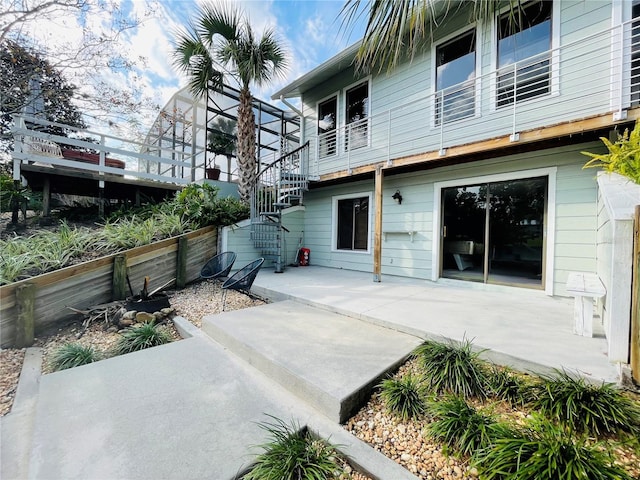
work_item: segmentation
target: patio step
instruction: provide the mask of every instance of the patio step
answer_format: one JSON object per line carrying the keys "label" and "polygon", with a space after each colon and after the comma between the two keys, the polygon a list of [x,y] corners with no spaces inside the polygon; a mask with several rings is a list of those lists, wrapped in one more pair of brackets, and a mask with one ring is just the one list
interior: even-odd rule
{"label": "patio step", "polygon": [[271,379],[284,387],[333,421],[344,422],[366,402],[373,388],[390,372],[395,370],[421,342],[419,338],[318,308],[289,300],[211,316],[203,318],[202,330],[208,335]]}

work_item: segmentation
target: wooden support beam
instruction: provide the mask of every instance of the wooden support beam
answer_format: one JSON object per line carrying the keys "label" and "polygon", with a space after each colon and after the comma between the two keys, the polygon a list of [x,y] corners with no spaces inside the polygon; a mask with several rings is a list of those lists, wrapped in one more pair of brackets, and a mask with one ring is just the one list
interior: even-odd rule
{"label": "wooden support beam", "polygon": [[15,337],[15,348],[23,348],[32,346],[34,342],[35,326],[35,318],[34,314],[35,308],[35,304],[36,286],[31,283],[27,283],[18,287],[15,292],[17,308],[16,336]]}
{"label": "wooden support beam", "polygon": [[176,267],[176,288],[183,288],[186,284],[186,273],[188,245],[188,240],[186,236],[181,236],[178,240],[177,260]]}
{"label": "wooden support beam", "polygon": [[383,178],[384,176],[382,166],[377,166],[375,173],[375,202],[374,213],[375,217],[374,228],[373,268],[374,282],[381,282],[381,269],[382,247],[382,232],[383,198]]}
{"label": "wooden support beam", "polygon": [[51,210],[51,190],[50,177],[45,177],[43,183],[43,211],[42,213],[44,217],[50,216]]}
{"label": "wooden support beam", "polygon": [[113,265],[112,288],[112,300],[122,300],[126,298],[127,286],[126,275],[127,277],[127,259],[125,254],[115,256]]}

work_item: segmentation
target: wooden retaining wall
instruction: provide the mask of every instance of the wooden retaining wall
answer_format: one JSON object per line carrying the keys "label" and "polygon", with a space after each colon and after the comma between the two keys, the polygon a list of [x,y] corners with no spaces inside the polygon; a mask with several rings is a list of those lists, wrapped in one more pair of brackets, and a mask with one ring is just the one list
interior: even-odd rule
{"label": "wooden retaining wall", "polygon": [[[217,227],[207,227],[197,231],[103,257],[0,287],[0,344],[1,348],[29,346],[30,338],[77,317],[68,307],[81,309],[111,301],[117,297],[118,285],[114,285],[114,264],[123,261],[135,295],[141,290],[145,275],[150,277],[150,291],[175,278],[187,283],[197,279],[203,264],[217,252]],[[125,291],[127,296],[131,294],[127,284]],[[180,255],[183,260],[179,262]]]}

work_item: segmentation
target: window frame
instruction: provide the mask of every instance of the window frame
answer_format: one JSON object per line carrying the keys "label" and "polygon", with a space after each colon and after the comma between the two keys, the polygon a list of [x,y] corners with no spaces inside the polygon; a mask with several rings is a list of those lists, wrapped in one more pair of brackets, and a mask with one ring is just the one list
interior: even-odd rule
{"label": "window frame", "polygon": [[[340,92],[337,91],[317,101],[315,109],[316,114],[315,129],[315,136],[318,140],[318,144],[317,146],[319,159],[329,158],[337,156],[339,152],[339,140],[340,120]],[[320,136],[322,134],[318,133],[320,117],[320,105],[326,103],[332,99],[335,99],[336,107],[336,115],[334,132],[335,136],[335,145],[331,153],[323,154],[321,153]]]}
{"label": "window frame", "polygon": [[[342,89],[342,95],[343,103],[342,110],[338,112],[342,113],[342,125],[341,130],[343,131],[342,138],[342,144],[340,148],[341,153],[346,154],[351,151],[369,147],[371,146],[371,117],[372,113],[371,106],[371,76],[367,76],[348,85]],[[366,121],[362,121],[362,125],[366,125],[366,143],[351,150],[348,149],[347,133],[348,127],[352,122],[348,123],[347,120],[348,117],[347,112],[347,92],[360,86],[365,83],[367,84],[367,114]]]}
{"label": "window frame", "polygon": [[[550,54],[550,90],[548,94],[539,95],[526,99],[499,106],[498,105],[498,80],[500,67],[498,67],[498,33],[501,17],[508,12],[509,7],[505,7],[501,9],[492,17],[491,24],[491,43],[492,47],[491,60],[490,93],[490,111],[493,112],[504,110],[520,104],[546,100],[551,97],[560,95],[559,80],[559,75],[560,57],[559,53],[560,39],[560,6],[553,0],[551,8],[551,43],[549,52]],[[525,3],[522,7],[526,7],[530,4],[545,0],[532,0]]]}
{"label": "window frame", "polygon": [[[473,22],[443,37],[432,44],[431,53],[431,86],[431,105],[430,124],[431,128],[440,128],[441,126],[453,124],[475,118],[481,117],[481,109],[482,51],[481,30],[478,23]],[[446,122],[436,122],[437,108],[437,96],[439,91],[437,88],[437,49],[444,44],[448,43],[472,31],[475,30],[475,71],[474,84],[475,88],[474,95],[474,114],[466,117]]]}
{"label": "window frame", "polygon": [[[374,207],[373,202],[373,195],[371,191],[366,191],[364,192],[350,193],[348,194],[332,196],[332,216],[331,220],[332,230],[332,237],[331,250],[336,253],[365,255],[371,253],[372,243],[372,227],[373,211]],[[362,250],[350,249],[338,249],[338,201],[361,198],[366,196],[368,200],[369,210],[367,222],[367,248]]]}

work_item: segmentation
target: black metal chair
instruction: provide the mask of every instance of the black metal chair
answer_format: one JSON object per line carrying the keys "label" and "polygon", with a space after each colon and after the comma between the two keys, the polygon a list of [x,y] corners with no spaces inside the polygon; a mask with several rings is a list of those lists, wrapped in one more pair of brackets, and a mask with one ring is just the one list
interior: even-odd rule
{"label": "black metal chair", "polygon": [[261,267],[265,260],[264,258],[258,258],[245,266],[226,279],[222,286],[222,311],[224,311],[226,300],[226,294],[228,290],[236,290],[244,293],[250,296],[250,289]]}
{"label": "black metal chair", "polygon": [[221,279],[227,277],[236,259],[236,252],[227,251],[216,255],[203,266],[200,273],[200,277],[207,280],[212,279]]}

